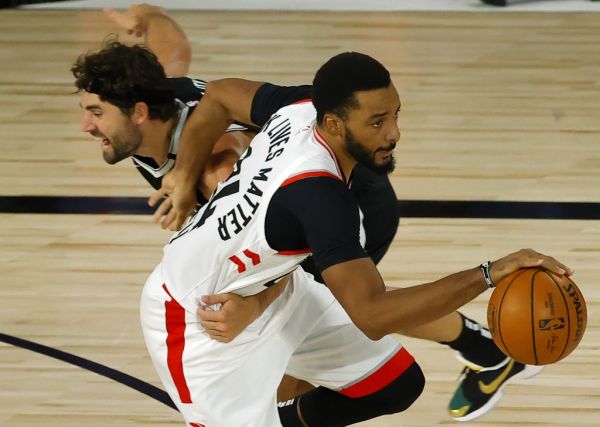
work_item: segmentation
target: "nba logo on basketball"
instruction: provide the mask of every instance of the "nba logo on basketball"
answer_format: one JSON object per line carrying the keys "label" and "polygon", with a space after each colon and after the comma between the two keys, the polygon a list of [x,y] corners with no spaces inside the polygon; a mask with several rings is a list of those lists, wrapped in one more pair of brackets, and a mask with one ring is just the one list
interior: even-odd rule
{"label": "nba logo on basketball", "polygon": [[565,322],[564,318],[560,317],[559,318],[547,319],[543,319],[539,320],[539,322],[538,326],[540,330],[552,330],[563,329],[565,326]]}

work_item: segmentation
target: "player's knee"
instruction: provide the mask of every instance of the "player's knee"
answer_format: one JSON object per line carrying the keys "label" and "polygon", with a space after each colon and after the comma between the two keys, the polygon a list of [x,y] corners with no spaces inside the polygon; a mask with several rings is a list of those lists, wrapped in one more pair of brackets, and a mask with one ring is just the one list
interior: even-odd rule
{"label": "player's knee", "polygon": [[420,395],[424,387],[425,381],[423,374],[418,364],[415,361],[412,365],[385,387],[371,394],[353,398],[347,396],[341,393],[322,387],[310,391],[301,396],[297,401],[298,408],[294,405],[283,405],[278,409],[283,426],[295,426],[302,425],[299,420],[299,413],[306,424],[312,427],[321,427],[335,425],[348,425],[385,415],[404,411],[413,404]]}
{"label": "player's knee", "polygon": [[415,361],[403,374],[398,377],[387,386],[377,392],[363,398],[366,400],[373,409],[377,408],[377,412],[381,414],[389,414],[401,412],[407,409],[416,401],[423,391],[425,383],[425,377],[419,365]]}

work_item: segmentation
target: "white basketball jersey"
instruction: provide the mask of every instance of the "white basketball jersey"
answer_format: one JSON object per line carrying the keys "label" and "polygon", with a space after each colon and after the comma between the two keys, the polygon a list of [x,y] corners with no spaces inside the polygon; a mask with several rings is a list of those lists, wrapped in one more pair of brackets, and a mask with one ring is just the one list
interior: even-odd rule
{"label": "white basketball jersey", "polygon": [[300,179],[316,176],[326,176],[343,181],[343,175],[332,151],[315,128],[316,113],[311,102],[284,107],[272,116],[241,157],[227,181],[220,183],[210,199],[171,240],[164,248],[163,273],[172,296],[181,302],[193,293],[197,296],[234,291],[241,295],[255,294],[263,289],[263,285],[292,271],[310,254],[308,249],[303,251],[279,252],[268,245],[265,235],[265,219],[270,200],[278,188]]}

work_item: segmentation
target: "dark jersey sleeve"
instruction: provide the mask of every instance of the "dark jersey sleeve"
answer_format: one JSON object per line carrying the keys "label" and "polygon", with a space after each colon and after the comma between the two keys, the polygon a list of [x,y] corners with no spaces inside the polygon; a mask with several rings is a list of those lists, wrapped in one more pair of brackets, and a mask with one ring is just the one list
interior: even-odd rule
{"label": "dark jersey sleeve", "polygon": [[351,190],[364,216],[363,221],[366,238],[365,250],[376,264],[382,259],[394,239],[400,220],[397,198],[388,176],[378,174],[357,163],[353,171]]}
{"label": "dark jersey sleeve", "polygon": [[272,248],[282,252],[310,248],[316,267],[320,271],[339,263],[368,256],[360,244],[359,236],[360,230],[360,221],[357,203],[344,183],[329,177],[314,177],[300,180],[278,189],[272,198],[267,211],[265,229],[267,241]]}
{"label": "dark jersey sleeve", "polygon": [[312,86],[308,85],[294,86],[280,86],[269,83],[264,83],[257,91],[253,99],[251,110],[251,119],[253,123],[261,127],[265,124],[272,115],[281,108],[294,103],[311,98]]}

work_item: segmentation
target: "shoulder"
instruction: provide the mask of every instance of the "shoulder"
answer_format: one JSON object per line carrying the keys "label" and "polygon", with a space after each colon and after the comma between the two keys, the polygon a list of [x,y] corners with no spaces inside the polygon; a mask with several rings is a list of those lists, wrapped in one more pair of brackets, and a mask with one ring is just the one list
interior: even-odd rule
{"label": "shoulder", "polygon": [[310,99],[308,100],[303,100],[283,107],[278,110],[276,114],[278,114],[297,120],[307,120],[311,121],[315,119],[316,115],[316,111]]}
{"label": "shoulder", "polygon": [[329,213],[354,211],[358,212],[358,207],[354,198],[345,183],[338,177],[326,171],[315,171],[311,172],[307,172],[288,178],[276,192],[273,200],[276,203],[280,203],[294,210],[305,210],[304,206],[314,213],[326,211]]}
{"label": "shoulder", "polygon": [[168,78],[168,81],[174,93],[174,97],[186,103],[200,100],[204,95],[206,87],[206,81],[199,79],[187,77],[179,77],[175,78]]}

